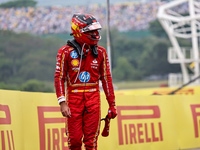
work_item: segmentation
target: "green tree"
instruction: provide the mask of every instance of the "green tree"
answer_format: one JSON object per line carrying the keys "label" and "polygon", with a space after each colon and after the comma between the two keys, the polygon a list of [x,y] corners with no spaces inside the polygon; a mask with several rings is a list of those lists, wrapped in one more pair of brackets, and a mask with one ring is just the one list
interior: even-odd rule
{"label": "green tree", "polygon": [[26,7],[35,7],[37,3],[36,1],[32,0],[14,0],[16,1],[11,1],[4,3],[0,4],[0,8],[10,8],[15,7],[13,8]]}
{"label": "green tree", "polygon": [[[18,34],[10,31],[0,31],[0,84],[0,88],[13,89],[20,89],[22,83],[25,83],[30,80],[37,80],[37,81],[45,84],[45,87],[51,87],[53,89],[53,84],[47,85],[48,82],[52,83],[54,79],[54,73],[55,69],[56,59],[57,52],[59,48],[66,44],[66,42],[57,38],[46,36],[48,37],[43,38],[38,36],[32,35],[26,33],[22,33]],[[169,40],[162,38],[158,38],[154,36],[150,36],[141,39],[131,38],[123,33],[117,32],[116,30],[112,30],[111,34],[112,48],[112,62],[113,77],[114,81],[121,81],[138,80],[142,79],[147,76],[154,74],[166,74],[172,72],[179,72],[180,70],[179,65],[172,65],[168,63],[167,58],[167,51],[170,46]],[[102,39],[99,44],[106,48],[106,32],[102,30]],[[187,43],[183,41],[184,46],[188,46],[189,40]],[[38,91],[42,89],[38,89]]]}
{"label": "green tree", "polygon": [[25,83],[21,86],[21,90],[24,91],[35,92],[39,92],[37,91],[42,92],[53,92],[52,88],[48,87],[45,87],[45,84],[42,82],[37,80],[31,79],[33,80],[30,80]]}
{"label": "green tree", "polygon": [[147,51],[147,50],[143,53],[139,62],[139,69],[142,74],[142,76],[148,76],[154,74],[160,75],[164,75],[170,72],[180,72],[180,68],[179,65],[173,65],[168,62],[167,56],[168,48],[170,45],[169,41],[168,41],[161,39],[159,40],[157,40],[157,41],[153,46],[152,48]]}
{"label": "green tree", "polygon": [[113,76],[115,80],[119,81],[126,80],[124,81],[129,81],[137,78],[138,77],[137,72],[133,67],[128,61],[125,57],[119,57],[117,61],[117,65],[116,66],[113,70]]}
{"label": "green tree", "polygon": [[0,31],[0,71],[0,83],[5,83],[7,86],[0,84],[0,88],[9,89],[7,88],[13,89],[18,86],[18,90],[21,84],[29,80],[34,79],[43,82],[52,82],[54,77],[55,66],[56,60],[56,55],[59,48],[65,44],[65,42],[61,40],[53,38],[43,38],[24,33],[22,34],[17,34],[13,32],[7,31]]}
{"label": "green tree", "polygon": [[158,20],[157,18],[157,20],[150,22],[149,27],[150,32],[154,35],[160,38],[167,38],[168,37],[165,31]]}
{"label": "green tree", "polygon": [[122,56],[126,58],[131,64],[133,67],[137,69],[137,64],[139,58],[142,53],[143,48],[144,50],[144,45],[141,39],[135,39],[129,38],[123,35],[123,36],[118,33],[120,32],[114,32],[113,30],[112,35],[112,64],[113,68],[115,68],[117,64],[118,58]]}

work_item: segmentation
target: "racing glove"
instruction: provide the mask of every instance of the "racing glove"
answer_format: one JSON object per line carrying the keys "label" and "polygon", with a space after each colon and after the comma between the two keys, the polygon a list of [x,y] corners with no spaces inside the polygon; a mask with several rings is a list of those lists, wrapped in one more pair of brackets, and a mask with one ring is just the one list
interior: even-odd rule
{"label": "racing glove", "polygon": [[108,118],[111,119],[111,118],[114,119],[117,115],[115,104],[114,102],[110,104],[109,105],[108,114]]}

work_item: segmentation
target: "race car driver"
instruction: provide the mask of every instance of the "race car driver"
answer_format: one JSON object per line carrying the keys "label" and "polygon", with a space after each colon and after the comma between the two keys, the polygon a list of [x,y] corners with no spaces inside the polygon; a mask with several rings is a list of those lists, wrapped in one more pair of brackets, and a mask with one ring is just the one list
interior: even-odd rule
{"label": "race car driver", "polygon": [[[72,40],[68,40],[67,44],[58,50],[57,59],[55,74],[55,86],[57,98],[60,105],[62,116],[67,117],[66,124],[66,133],[68,137],[68,143],[69,149],[74,150],[81,150],[82,142],[82,137],[85,145],[86,150],[97,150],[97,141],[99,133],[101,116],[100,103],[99,80],[101,80],[102,84],[109,106],[108,113],[108,117],[114,119],[117,115],[115,104],[115,98],[109,63],[106,51],[104,47],[97,45],[101,37],[99,34],[99,30],[102,28],[99,22],[95,19],[94,15],[77,13],[72,16],[71,26],[72,34],[74,38]],[[65,80],[67,83],[66,95],[65,92]]]}

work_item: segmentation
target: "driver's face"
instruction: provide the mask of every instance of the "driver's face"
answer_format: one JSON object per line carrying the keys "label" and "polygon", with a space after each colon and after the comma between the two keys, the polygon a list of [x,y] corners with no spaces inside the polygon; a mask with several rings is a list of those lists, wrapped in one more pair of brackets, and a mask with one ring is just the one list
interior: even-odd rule
{"label": "driver's face", "polygon": [[89,31],[85,32],[85,34],[92,35],[98,35],[99,34],[97,30],[91,30],[93,31]]}

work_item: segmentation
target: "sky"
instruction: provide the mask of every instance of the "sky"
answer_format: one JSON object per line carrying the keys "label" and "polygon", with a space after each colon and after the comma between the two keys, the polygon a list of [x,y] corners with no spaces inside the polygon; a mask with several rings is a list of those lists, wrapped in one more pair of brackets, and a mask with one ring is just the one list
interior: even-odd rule
{"label": "sky", "polygon": [[[84,5],[97,3],[98,4],[106,4],[107,2],[107,0],[34,0],[38,2],[37,5],[38,6],[50,6],[54,5],[61,6],[78,5]],[[116,3],[129,2],[142,1],[140,2],[156,1],[154,0],[109,0],[110,4]],[[1,3],[7,2],[12,0],[0,0],[0,4]]]}

